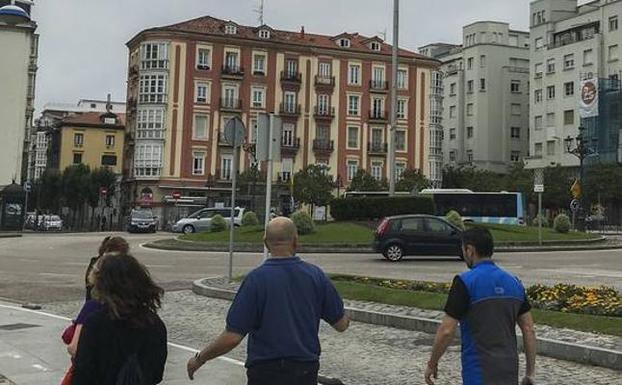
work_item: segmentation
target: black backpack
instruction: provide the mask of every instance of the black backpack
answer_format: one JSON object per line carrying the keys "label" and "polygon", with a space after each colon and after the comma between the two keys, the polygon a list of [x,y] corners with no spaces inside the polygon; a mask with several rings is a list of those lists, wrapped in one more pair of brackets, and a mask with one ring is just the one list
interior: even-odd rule
{"label": "black backpack", "polygon": [[124,341],[132,341],[131,335],[129,336],[122,331],[118,337],[122,337],[118,341],[121,351],[126,358],[117,376],[115,385],[145,385],[145,377],[138,358],[139,351],[142,344],[140,340],[131,342],[129,354],[123,349]]}

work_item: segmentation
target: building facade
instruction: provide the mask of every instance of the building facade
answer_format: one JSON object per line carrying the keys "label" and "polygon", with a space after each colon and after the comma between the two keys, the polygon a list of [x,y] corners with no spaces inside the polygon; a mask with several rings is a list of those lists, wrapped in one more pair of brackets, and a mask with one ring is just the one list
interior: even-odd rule
{"label": "building facade", "polygon": [[[129,152],[133,166],[127,172],[133,191],[134,204],[139,204],[144,195],[155,205],[167,201],[175,190],[186,196],[206,196],[212,188],[205,180],[230,181],[233,149],[224,142],[222,133],[227,120],[239,116],[247,127],[246,143],[252,145],[257,139],[257,114],[264,112],[279,114],[283,121],[281,144],[282,160],[274,166],[274,180],[289,180],[294,173],[310,164],[325,164],[334,178],[347,183],[359,169],[365,169],[377,179],[387,178],[391,71],[391,47],[376,37],[368,38],[355,33],[328,36],[298,32],[279,31],[268,26],[250,27],[210,17],[203,17],[174,25],[142,31],[129,42],[128,127],[133,147]],[[439,65],[435,60],[401,49],[397,80],[399,100],[396,142],[397,153],[396,173],[412,167],[430,176],[429,149],[429,129],[431,73]],[[241,152],[240,172],[250,169],[253,160],[248,152]]]}
{"label": "building facade", "polygon": [[443,85],[442,111],[443,143],[443,162],[447,165],[472,165],[478,168],[496,172],[506,172],[510,165],[523,159],[528,151],[529,97],[529,33],[510,29],[507,23],[485,21],[474,23],[463,27],[463,44],[459,45],[441,43],[428,45],[420,48],[420,53],[442,61]]}
{"label": "building facade", "polygon": [[27,169],[34,109],[35,83],[37,68],[38,44],[37,25],[30,17],[32,4],[31,0],[0,1],[0,67],[2,74],[2,83],[0,93],[0,131],[3,139],[0,145],[0,186],[10,184],[14,181],[19,184],[23,183],[26,179]]}
{"label": "building facade", "polygon": [[[575,138],[579,133],[578,128],[582,123],[579,111],[579,101],[582,93],[581,82],[586,79],[593,79],[602,85],[600,93],[619,92],[620,74],[622,70],[622,31],[619,26],[622,15],[622,0],[598,0],[579,6],[577,0],[539,0],[531,3],[530,11],[531,57],[530,76],[531,80],[530,99],[531,114],[530,131],[530,157],[527,163],[528,168],[540,168],[558,164],[564,166],[579,166],[579,160],[567,151],[567,137]],[[620,104],[614,102],[612,111],[613,119],[604,119],[597,129],[602,132],[619,132]],[[603,137],[600,133],[592,132],[589,137],[599,139],[594,147],[614,144],[617,148],[622,145],[619,135]],[[573,148],[577,143],[569,143]]]}

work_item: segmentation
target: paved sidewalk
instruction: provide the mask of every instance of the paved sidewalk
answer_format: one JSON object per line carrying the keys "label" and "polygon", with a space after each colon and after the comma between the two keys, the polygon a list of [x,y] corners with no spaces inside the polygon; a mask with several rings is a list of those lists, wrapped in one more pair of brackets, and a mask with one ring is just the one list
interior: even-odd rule
{"label": "paved sidewalk", "polygon": [[[69,362],[65,347],[59,337],[69,322],[63,317],[55,316],[40,312],[29,311],[7,303],[0,302],[0,385],[55,385],[59,383]],[[195,378],[195,383],[201,384],[208,383],[218,385],[238,385],[246,382],[245,372],[241,362],[230,359],[219,359],[209,363],[200,370]],[[188,384],[185,367],[187,360],[193,353],[193,348],[173,344],[169,344],[169,354],[163,384],[171,385]]]}

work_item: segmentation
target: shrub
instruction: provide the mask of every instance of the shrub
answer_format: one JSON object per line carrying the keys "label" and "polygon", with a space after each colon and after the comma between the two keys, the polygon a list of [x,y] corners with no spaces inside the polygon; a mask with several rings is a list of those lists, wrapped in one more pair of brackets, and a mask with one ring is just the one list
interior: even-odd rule
{"label": "shrub", "polygon": [[453,210],[451,210],[446,214],[446,218],[448,221],[462,230],[466,229],[465,228],[463,220],[461,216],[457,211]]}
{"label": "shrub", "polygon": [[532,222],[532,225],[537,227],[537,225],[538,227],[541,220],[542,222],[542,227],[549,227],[549,223],[547,218],[545,216],[541,215],[540,215],[536,217],[535,217]]}
{"label": "shrub", "polygon": [[220,232],[225,231],[228,227],[226,220],[219,213],[211,218],[210,229],[211,232]]}
{"label": "shrub", "polygon": [[568,216],[564,214],[560,214],[555,217],[553,226],[556,232],[563,233],[568,233],[570,229],[571,225],[571,224],[570,220]]}
{"label": "shrub", "polygon": [[407,214],[435,214],[434,201],[429,197],[420,197],[366,197],[344,198],[336,199],[330,204],[331,216],[335,219],[340,221],[349,220],[369,220],[380,219],[389,216]]}
{"label": "shrub", "polygon": [[315,225],[310,215],[303,211],[297,211],[290,216],[292,220],[296,226],[299,234],[302,235],[313,233],[315,230]]}
{"label": "shrub", "polygon": [[241,222],[242,226],[254,226],[259,224],[259,221],[256,214],[252,211],[248,211],[244,213],[244,214]]}

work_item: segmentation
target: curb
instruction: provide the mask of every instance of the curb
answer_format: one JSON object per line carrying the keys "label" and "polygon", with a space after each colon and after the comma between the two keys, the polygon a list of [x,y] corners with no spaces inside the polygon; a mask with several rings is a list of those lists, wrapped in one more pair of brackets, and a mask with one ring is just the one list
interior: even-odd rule
{"label": "curb", "polygon": [[[622,370],[622,351],[618,351],[596,347],[570,343],[566,342],[537,337],[537,353],[544,356],[590,365],[598,366],[616,370]],[[407,330],[424,332],[434,334],[441,322],[439,320],[363,310],[354,308],[346,308],[347,313],[353,321]],[[235,291],[213,287],[203,284],[208,278],[194,281],[192,287],[193,292],[199,295],[232,301],[235,296]],[[522,338],[517,336],[518,347],[522,349]]]}
{"label": "curb", "polygon": [[0,239],[3,238],[21,238],[22,236],[22,234],[20,233],[7,233],[1,234],[0,232]]}

